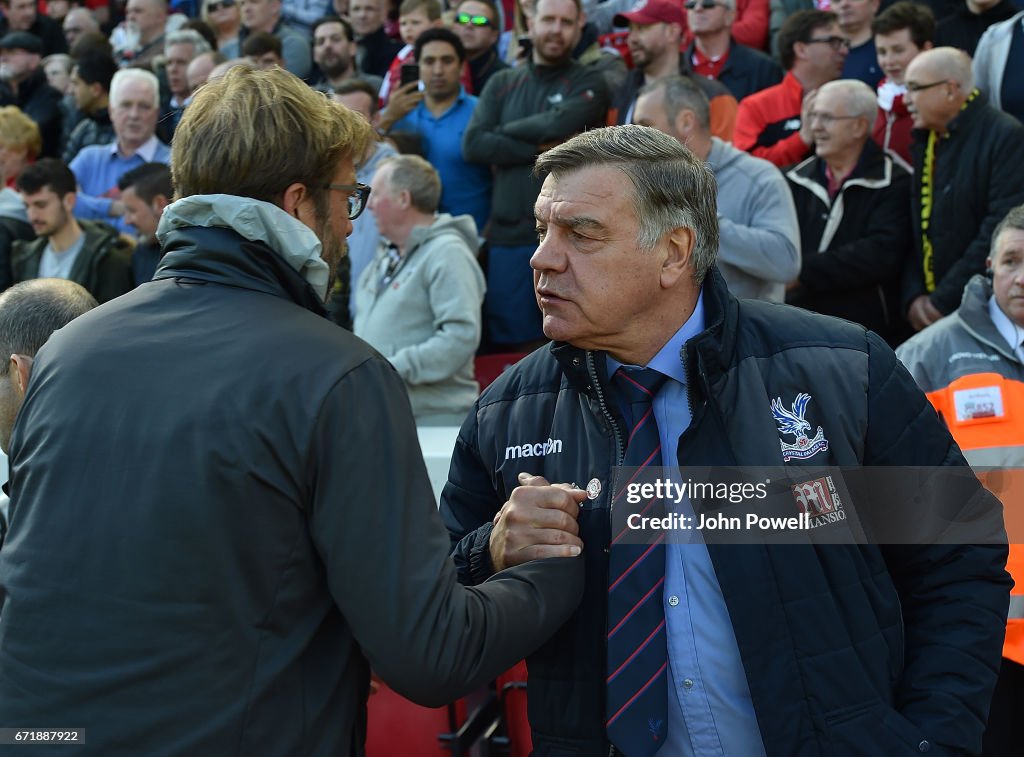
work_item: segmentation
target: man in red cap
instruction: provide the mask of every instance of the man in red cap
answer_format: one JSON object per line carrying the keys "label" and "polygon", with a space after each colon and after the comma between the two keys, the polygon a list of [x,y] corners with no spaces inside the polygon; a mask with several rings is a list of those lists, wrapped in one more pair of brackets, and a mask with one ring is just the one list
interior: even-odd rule
{"label": "man in red cap", "polygon": [[[608,119],[608,125],[631,123],[633,110],[638,92],[644,87],[661,78],[677,74],[692,76],[680,52],[683,36],[687,29],[687,22],[680,2],[671,0],[640,0],[631,11],[615,16],[614,23],[618,26],[629,26],[628,44],[634,67],[629,73],[624,84],[613,97]],[[693,77],[711,103],[711,134],[727,141],[731,141],[737,110],[737,101],[725,86],[716,81]]]}

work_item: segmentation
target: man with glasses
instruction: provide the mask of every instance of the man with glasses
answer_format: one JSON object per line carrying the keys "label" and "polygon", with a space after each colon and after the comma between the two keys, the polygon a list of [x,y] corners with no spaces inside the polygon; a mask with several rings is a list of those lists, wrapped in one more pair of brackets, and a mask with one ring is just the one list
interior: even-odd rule
{"label": "man with glasses", "polygon": [[741,100],[748,95],[779,83],[783,77],[782,69],[764,53],[737,42],[732,35],[732,26],[736,16],[735,0],[687,0],[683,5],[687,9],[689,26],[695,40],[686,53],[686,61],[697,76],[718,80],[727,87],[737,100]]}
{"label": "man with glasses", "polygon": [[843,79],[824,84],[819,90],[809,120],[815,142],[815,154],[786,173],[799,219],[803,257],[800,273],[787,290],[786,302],[812,311],[848,319],[874,331],[896,346],[908,335],[899,312],[899,279],[907,249],[913,245],[908,201],[910,176],[870,139],[877,112],[875,93],[863,81]]}
{"label": "man with glasses", "polygon": [[481,93],[486,83],[494,73],[508,67],[498,53],[498,43],[501,31],[498,25],[499,14],[493,0],[464,0],[457,6],[452,28],[461,40],[466,52],[472,79],[473,92],[477,94]]}
{"label": "man with glasses", "polygon": [[922,53],[912,60],[906,72],[907,102],[914,124],[912,205],[915,246],[904,275],[903,308],[912,327],[918,331],[957,309],[965,286],[972,275],[984,272],[993,229],[1012,208],[1024,203],[1024,127],[1016,119],[989,105],[985,96],[974,87],[971,59],[963,51],[942,46]]}
{"label": "man with glasses", "polygon": [[839,78],[848,48],[848,41],[842,33],[835,13],[817,10],[803,10],[794,14],[784,23],[779,35],[779,46],[782,63],[787,73],[781,83],[745,98],[739,105],[734,145],[781,167],[792,165],[806,158],[813,147],[813,138],[807,116],[813,106],[815,92],[822,84]]}
{"label": "man with glasses", "polygon": [[400,693],[426,706],[440,706],[492,678],[548,638],[580,601],[583,565],[575,559],[537,561],[471,590],[458,584],[401,378],[383,357],[324,317],[323,303],[352,226],[369,193],[356,182],[354,162],[373,136],[365,120],[284,72],[236,66],[199,90],[177,129],[173,173],[178,200],[166,209],[157,232],[165,254],[153,280],[58,332],[38,354],[11,439],[12,499],[9,537],[0,555],[0,725],[78,723],[96,754],[363,754],[370,668]]}

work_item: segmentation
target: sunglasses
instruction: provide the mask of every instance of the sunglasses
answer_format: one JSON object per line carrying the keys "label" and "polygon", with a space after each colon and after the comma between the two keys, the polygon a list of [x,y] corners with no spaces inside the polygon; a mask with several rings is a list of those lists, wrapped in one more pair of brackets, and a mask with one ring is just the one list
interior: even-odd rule
{"label": "sunglasses", "polygon": [[464,26],[467,25],[471,25],[479,27],[488,27],[493,25],[488,17],[480,15],[472,15],[465,13],[458,13],[455,18],[457,23]]}
{"label": "sunglasses", "polygon": [[361,215],[365,208],[371,189],[368,185],[360,183],[353,185],[332,184],[326,185],[329,190],[347,192],[348,212],[348,216],[349,220],[355,220]]}
{"label": "sunglasses", "polygon": [[236,4],[236,0],[221,0],[218,2],[209,2],[206,7],[208,13],[212,13],[224,8],[234,7]]}
{"label": "sunglasses", "polygon": [[717,6],[728,7],[725,3],[720,2],[717,0],[694,0],[688,0],[684,4],[684,8],[688,10],[693,10],[699,7],[705,9],[711,9]]}

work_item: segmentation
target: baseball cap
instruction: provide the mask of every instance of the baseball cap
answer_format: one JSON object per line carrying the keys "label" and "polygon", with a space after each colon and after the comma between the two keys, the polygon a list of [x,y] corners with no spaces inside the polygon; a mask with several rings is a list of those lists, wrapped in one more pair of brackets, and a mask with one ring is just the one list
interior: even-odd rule
{"label": "baseball cap", "polygon": [[0,38],[0,49],[9,49],[7,50],[20,49],[32,53],[41,54],[42,50],[42,45],[40,39],[31,33],[23,31],[13,31],[6,34]]}
{"label": "baseball cap", "polygon": [[627,26],[631,23],[646,25],[660,22],[667,23],[677,23],[685,26],[686,22],[682,7],[682,0],[641,0],[629,11],[615,16],[613,21],[616,26]]}

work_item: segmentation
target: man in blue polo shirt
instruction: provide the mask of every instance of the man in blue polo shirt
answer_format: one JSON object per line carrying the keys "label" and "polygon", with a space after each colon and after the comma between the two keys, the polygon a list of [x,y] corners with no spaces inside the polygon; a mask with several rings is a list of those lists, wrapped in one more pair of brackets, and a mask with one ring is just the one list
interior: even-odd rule
{"label": "man in blue polo shirt", "polygon": [[72,161],[69,166],[75,175],[79,188],[75,214],[77,218],[102,220],[122,230],[128,228],[123,219],[124,207],[119,198],[118,181],[123,174],[147,162],[169,163],[171,149],[156,137],[155,132],[159,111],[159,87],[155,74],[131,67],[117,72],[112,79],[110,89],[110,114],[116,139],[108,145],[96,145],[83,148]]}
{"label": "man in blue polo shirt", "polygon": [[461,146],[463,134],[477,104],[477,98],[464,92],[460,84],[460,77],[466,57],[465,48],[457,35],[447,28],[427,29],[417,40],[413,54],[420,67],[423,90],[408,97],[392,97],[381,117],[382,128],[392,124],[391,130],[415,133],[420,137],[424,156],[437,169],[442,181],[441,211],[453,214],[469,214],[474,218],[478,230],[482,233],[490,217],[491,172],[488,165],[467,163],[463,158]]}

